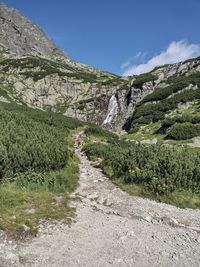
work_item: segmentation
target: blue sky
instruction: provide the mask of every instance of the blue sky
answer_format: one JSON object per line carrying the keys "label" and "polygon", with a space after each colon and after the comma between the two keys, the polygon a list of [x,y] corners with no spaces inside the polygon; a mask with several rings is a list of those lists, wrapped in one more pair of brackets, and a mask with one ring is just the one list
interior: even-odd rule
{"label": "blue sky", "polygon": [[200,22],[200,0],[92,0],[34,0],[30,1],[26,0],[3,0],[4,3],[11,7],[15,7],[34,22],[43,28],[54,41],[73,59],[89,65],[115,73],[128,75],[133,73],[138,74],[150,70],[154,65],[159,64],[170,63],[195,56],[200,55],[200,36],[199,32]]}

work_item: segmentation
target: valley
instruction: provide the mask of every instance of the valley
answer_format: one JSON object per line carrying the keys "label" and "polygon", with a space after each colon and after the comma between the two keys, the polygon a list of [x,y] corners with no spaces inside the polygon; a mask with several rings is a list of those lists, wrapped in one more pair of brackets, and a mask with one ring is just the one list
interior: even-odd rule
{"label": "valley", "polygon": [[60,49],[47,35],[42,29],[16,10],[0,3],[0,238],[0,267],[83,266],[199,266],[200,256],[200,85],[200,57],[192,58],[181,62],[159,66],[147,73],[125,77],[97,69],[73,60]]}

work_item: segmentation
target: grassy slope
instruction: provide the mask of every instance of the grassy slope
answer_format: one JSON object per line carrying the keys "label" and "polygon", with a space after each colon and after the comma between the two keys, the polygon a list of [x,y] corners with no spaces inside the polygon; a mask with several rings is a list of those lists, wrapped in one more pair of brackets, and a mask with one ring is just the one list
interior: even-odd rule
{"label": "grassy slope", "polygon": [[37,56],[29,56],[23,57],[19,59],[7,59],[4,51],[0,51],[0,69],[2,74],[7,75],[7,74],[12,75],[12,74],[17,75],[21,75],[27,78],[32,78],[35,82],[49,75],[56,74],[61,77],[63,76],[73,79],[71,80],[79,81],[83,83],[96,83],[100,85],[111,85],[115,86],[124,85],[126,82],[126,80],[119,76],[106,72],[100,71],[78,63],[68,62],[69,63],[58,61],[54,61],[44,58]]}
{"label": "grassy slope", "polygon": [[[37,231],[37,226],[40,221],[48,219],[57,220],[63,220],[68,223],[73,215],[73,210],[69,205],[70,202],[69,193],[73,191],[77,187],[79,178],[79,169],[78,165],[79,161],[74,152],[74,142],[72,135],[74,131],[79,131],[79,127],[83,124],[77,120],[69,118],[64,118],[62,115],[52,114],[52,121],[49,123],[55,125],[52,127],[65,127],[66,134],[67,138],[65,142],[68,147],[69,152],[69,157],[68,164],[62,169],[55,171],[50,171],[46,172],[42,171],[36,172],[31,170],[27,173],[17,173],[9,174],[1,180],[0,189],[0,228],[5,229],[11,234],[16,237],[25,235],[23,224],[30,228],[27,234],[35,234]],[[45,112],[28,108],[24,106],[19,106],[13,103],[1,103],[7,112],[13,111],[20,117],[22,115],[40,123],[41,124],[48,123],[49,115]],[[38,177],[44,178],[45,183],[40,183]],[[62,197],[61,203],[57,203],[56,198]],[[30,208],[35,210],[34,214],[29,213]],[[60,132],[63,128],[58,128]]]}

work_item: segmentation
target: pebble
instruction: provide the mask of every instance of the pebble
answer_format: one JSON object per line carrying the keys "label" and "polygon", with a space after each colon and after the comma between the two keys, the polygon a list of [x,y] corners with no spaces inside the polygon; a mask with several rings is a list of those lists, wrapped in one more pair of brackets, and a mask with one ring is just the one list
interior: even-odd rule
{"label": "pebble", "polygon": [[86,197],[91,200],[96,199],[99,197],[96,193],[92,194],[91,194]]}
{"label": "pebble", "polygon": [[143,218],[144,220],[150,223],[152,222],[152,217],[151,216],[147,216]]}
{"label": "pebble", "polygon": [[[28,214],[35,214],[36,210],[37,209],[32,208],[31,209],[27,209],[24,211]],[[16,218],[15,219],[17,218],[14,216],[12,216]],[[13,219],[14,219],[14,218],[13,217]]]}
{"label": "pebble", "polygon": [[66,199],[62,196],[56,196],[54,199],[56,203],[56,205],[63,205],[65,200]]}
{"label": "pebble", "polygon": [[26,233],[28,233],[30,231],[30,227],[26,226],[28,225],[22,224],[21,225],[22,231]]}

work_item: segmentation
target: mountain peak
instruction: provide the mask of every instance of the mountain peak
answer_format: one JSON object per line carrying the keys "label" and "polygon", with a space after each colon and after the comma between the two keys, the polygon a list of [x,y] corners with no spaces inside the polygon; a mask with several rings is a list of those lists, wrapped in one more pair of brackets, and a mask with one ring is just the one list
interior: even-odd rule
{"label": "mountain peak", "polygon": [[4,3],[0,3],[0,46],[9,50],[13,55],[18,56],[26,55],[31,54],[43,56],[53,59],[69,60],[65,53],[58,48],[54,43],[40,27],[33,23],[26,17],[16,10],[17,9],[7,7]]}

